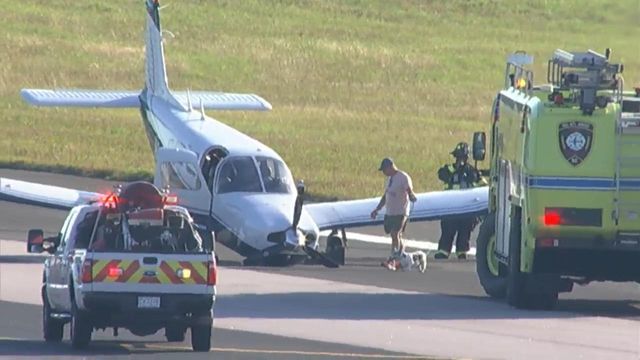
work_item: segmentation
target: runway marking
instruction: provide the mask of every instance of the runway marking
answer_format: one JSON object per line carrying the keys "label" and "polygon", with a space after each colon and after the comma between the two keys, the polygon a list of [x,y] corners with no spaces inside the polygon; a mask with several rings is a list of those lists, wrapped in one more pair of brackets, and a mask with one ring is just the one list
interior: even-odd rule
{"label": "runway marking", "polygon": [[[293,350],[280,350],[258,349],[225,348],[216,347],[212,347],[211,351],[215,352],[234,353],[249,353],[262,354],[285,355],[320,356],[328,356],[348,358],[365,358],[388,359],[433,359],[435,358],[413,355],[395,355],[375,354],[355,353],[333,352],[324,352]],[[133,353],[139,352],[141,353],[147,350],[186,350],[191,351],[192,347],[186,346],[163,344],[141,343],[124,342],[120,343],[116,342],[108,342],[111,344],[121,346]],[[40,339],[13,338],[0,336],[0,341],[37,341]],[[99,345],[104,345],[99,341],[95,341],[94,344]]]}
{"label": "runway marking", "polygon": [[[378,244],[389,245],[392,243],[390,237],[386,237],[374,235],[365,234],[354,232],[347,232],[347,239],[352,240]],[[402,239],[406,246],[422,250],[432,251],[436,251],[438,248],[438,244],[433,242],[427,241],[414,240],[406,239]],[[476,247],[471,247],[468,254],[475,256],[476,254]],[[324,231],[320,233],[323,236],[327,236],[331,231]],[[452,252],[455,252],[455,246],[454,244]]]}
{"label": "runway marking", "polygon": [[[211,350],[215,352],[240,353],[270,354],[277,355],[291,355],[314,356],[328,356],[348,358],[367,358],[390,359],[434,359],[429,357],[413,355],[394,355],[376,354],[354,353],[332,352],[323,352],[294,350],[279,350],[257,349],[225,348],[213,347]],[[146,348],[167,349],[186,349],[191,350],[191,347],[175,346],[156,344],[148,344]]]}

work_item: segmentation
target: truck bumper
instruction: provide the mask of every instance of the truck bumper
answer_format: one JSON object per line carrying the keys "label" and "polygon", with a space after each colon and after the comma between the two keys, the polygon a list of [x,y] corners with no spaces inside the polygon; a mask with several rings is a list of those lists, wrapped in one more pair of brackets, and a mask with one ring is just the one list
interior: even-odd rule
{"label": "truck bumper", "polygon": [[610,249],[545,248],[535,250],[533,273],[540,274],[557,274],[567,276],[583,277],[597,281],[640,281],[640,251],[636,250]]}
{"label": "truck bumper", "polygon": [[[197,324],[212,323],[215,295],[207,294],[162,294],[112,293],[106,292],[102,293],[89,293],[84,296],[84,304],[85,310],[89,315],[95,328],[108,327],[118,327],[131,328],[143,324],[148,327],[157,329],[169,325],[182,325],[187,326]],[[147,308],[138,308],[138,296],[153,296],[160,297],[160,307],[151,309]]]}

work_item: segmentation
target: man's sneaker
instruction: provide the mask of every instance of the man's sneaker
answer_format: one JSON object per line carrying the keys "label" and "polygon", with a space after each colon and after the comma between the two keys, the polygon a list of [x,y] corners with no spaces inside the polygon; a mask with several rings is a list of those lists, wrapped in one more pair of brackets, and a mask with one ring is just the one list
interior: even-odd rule
{"label": "man's sneaker", "polygon": [[466,260],[467,258],[467,257],[466,253],[458,253],[457,256],[458,259],[461,260]]}
{"label": "man's sneaker", "polygon": [[435,259],[447,259],[449,258],[449,254],[446,252],[441,250],[437,252],[436,253],[434,256]]}

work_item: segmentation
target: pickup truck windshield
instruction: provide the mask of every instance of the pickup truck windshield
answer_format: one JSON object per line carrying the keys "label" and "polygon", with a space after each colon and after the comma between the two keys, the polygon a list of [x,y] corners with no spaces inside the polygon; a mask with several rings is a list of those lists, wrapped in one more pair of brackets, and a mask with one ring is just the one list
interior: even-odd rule
{"label": "pickup truck windshield", "polygon": [[197,253],[202,252],[202,241],[190,222],[179,213],[166,210],[152,209],[160,211],[163,215],[160,219],[146,219],[134,218],[134,214],[110,214],[101,217],[93,240],[90,247],[91,250],[101,251],[132,252]]}

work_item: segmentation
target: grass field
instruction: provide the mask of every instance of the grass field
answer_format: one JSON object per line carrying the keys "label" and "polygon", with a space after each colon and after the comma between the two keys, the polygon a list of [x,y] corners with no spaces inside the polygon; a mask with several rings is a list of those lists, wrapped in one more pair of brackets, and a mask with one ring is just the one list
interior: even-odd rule
{"label": "grass field", "polygon": [[[435,172],[458,140],[470,140],[472,131],[488,129],[491,99],[502,83],[505,55],[522,48],[537,57],[538,80],[545,77],[546,60],[556,47],[574,50],[613,48],[613,60],[624,62],[627,87],[640,83],[640,2],[636,0],[548,0],[544,1],[476,0],[419,1],[415,0],[221,1],[171,1],[161,14],[163,27],[176,36],[167,38],[165,46],[170,84],[173,89],[214,90],[258,93],[271,102],[275,109],[269,113],[223,112],[209,114],[255,137],[280,152],[297,178],[304,178],[310,191],[317,196],[347,198],[377,195],[383,183],[376,169],[382,156],[391,156],[412,175],[418,191],[439,188]],[[0,54],[0,112],[3,135],[0,139],[0,166],[42,169],[124,179],[150,175],[154,167],[137,110],[39,109],[28,107],[18,96],[22,87],[51,88],[55,87],[121,89],[139,89],[143,83],[143,30],[145,15],[143,1],[0,0]]]}

